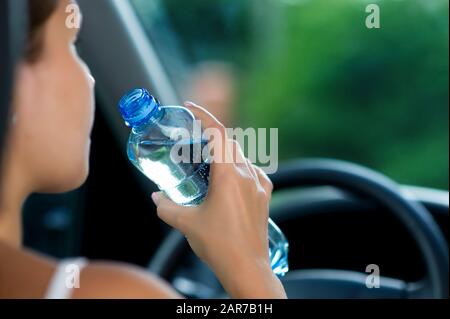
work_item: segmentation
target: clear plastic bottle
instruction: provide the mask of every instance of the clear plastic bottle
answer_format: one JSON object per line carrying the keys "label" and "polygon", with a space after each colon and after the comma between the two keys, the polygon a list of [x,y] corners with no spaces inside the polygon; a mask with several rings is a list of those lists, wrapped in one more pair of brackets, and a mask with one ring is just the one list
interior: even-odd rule
{"label": "clear plastic bottle", "polygon": [[[207,141],[202,140],[201,135],[196,139],[194,131],[194,115],[187,109],[180,106],[161,106],[159,102],[144,89],[135,89],[124,96],[119,103],[119,109],[127,125],[132,128],[128,142],[127,149],[128,158],[141,172],[155,183],[171,200],[180,205],[193,206],[201,204],[207,194],[208,189],[210,164],[207,160],[203,160],[200,152],[206,147]],[[288,270],[287,254],[288,250],[288,243],[284,235],[273,221],[269,218],[269,249],[272,269],[276,275],[283,276]],[[173,161],[172,147],[177,144],[188,147],[190,160],[184,161]],[[190,138],[180,139],[181,135],[176,133],[181,130],[189,133]]]}

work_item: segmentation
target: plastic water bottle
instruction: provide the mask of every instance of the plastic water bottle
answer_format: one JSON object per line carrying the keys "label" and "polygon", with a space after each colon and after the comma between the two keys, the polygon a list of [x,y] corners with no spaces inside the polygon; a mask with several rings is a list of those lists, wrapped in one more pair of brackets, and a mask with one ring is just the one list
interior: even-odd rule
{"label": "plastic water bottle", "polygon": [[[119,108],[127,126],[132,127],[127,147],[127,154],[130,161],[147,177],[151,180],[172,200],[179,205],[194,206],[201,204],[208,192],[210,163],[200,155],[207,143],[201,136],[195,138],[194,127],[194,115],[187,109],[180,106],[161,106],[159,102],[144,89],[136,89],[123,96],[119,103]],[[269,253],[272,270],[279,276],[283,276],[288,270],[288,243],[284,235],[273,221],[269,218]],[[189,160],[181,161],[174,161],[172,150],[174,145],[188,148]],[[183,139],[179,137],[184,135],[177,133],[181,131],[190,133],[189,138]]]}

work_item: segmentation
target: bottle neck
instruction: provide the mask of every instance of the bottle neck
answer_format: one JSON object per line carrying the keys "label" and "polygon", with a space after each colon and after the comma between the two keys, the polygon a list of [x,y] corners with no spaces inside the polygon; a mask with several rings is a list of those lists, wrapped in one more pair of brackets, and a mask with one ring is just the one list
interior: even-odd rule
{"label": "bottle neck", "polygon": [[152,126],[158,123],[165,113],[164,107],[160,106],[158,106],[151,114],[146,121],[144,121],[141,125],[132,127],[132,131],[137,134],[144,132],[149,126]]}

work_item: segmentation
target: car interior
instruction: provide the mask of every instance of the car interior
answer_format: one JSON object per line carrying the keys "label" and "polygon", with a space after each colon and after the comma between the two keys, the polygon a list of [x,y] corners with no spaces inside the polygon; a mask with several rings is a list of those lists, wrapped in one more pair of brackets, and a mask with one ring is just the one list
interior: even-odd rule
{"label": "car interior", "polygon": [[[167,11],[170,6],[179,5],[181,16],[188,5],[177,1],[134,1],[112,0],[105,1],[77,0],[83,13],[83,24],[77,48],[96,79],[96,117],[93,131],[89,178],[82,187],[72,192],[59,195],[34,194],[26,203],[24,209],[25,246],[55,257],[84,256],[92,260],[117,260],[141,266],[167,280],[183,295],[189,298],[228,298],[213,272],[195,256],[182,234],[166,225],[158,217],[150,195],[158,187],[130,165],[125,151],[129,130],[124,124],[117,109],[117,102],[124,93],[136,87],[146,87],[166,105],[178,105],[189,96],[180,84],[191,81],[187,75],[194,66],[179,47],[185,46],[205,61],[216,58],[212,53],[209,29],[197,30],[195,35],[201,44],[204,31],[204,47],[188,44],[169,29],[169,21],[175,20]],[[371,298],[448,298],[449,284],[448,228],[449,214],[448,167],[423,165],[443,178],[444,184],[401,179],[356,155],[360,150],[348,148],[347,156],[338,157],[312,149],[303,156],[286,156],[281,158],[277,172],[269,175],[275,187],[269,214],[289,240],[289,272],[281,279],[289,298],[342,298],[346,299]],[[8,46],[0,46],[2,66],[1,92],[2,104],[10,98],[12,67],[19,51],[21,34],[20,26],[7,29],[18,33],[1,34]],[[380,287],[370,289],[366,286],[371,264],[380,270]],[[218,1],[221,10],[231,15],[244,9],[235,1],[228,5],[223,1]],[[190,5],[193,19],[203,19],[205,13],[191,8],[205,6],[203,1],[193,1]],[[256,20],[266,20],[268,15],[256,4],[245,8],[257,16]],[[0,19],[0,24],[14,23],[14,8],[8,7],[11,11],[0,9],[6,15]],[[268,22],[262,24],[271,31],[292,27]],[[438,133],[448,142],[448,89],[447,85],[446,131]],[[448,166],[448,145],[439,153]],[[201,22],[202,27],[216,24],[213,16]],[[300,138],[298,143],[290,143],[292,149],[303,149]],[[282,132],[285,122],[279,123],[280,140],[286,135]],[[372,134],[369,130],[351,133],[362,136]],[[223,45],[234,41],[223,34]],[[223,47],[217,46],[217,57],[221,57]],[[286,6],[302,5],[284,1],[280,1]],[[397,166],[420,165],[417,161]],[[318,14],[310,7],[308,14]],[[342,118],[348,116],[343,106]],[[448,85],[448,63],[445,78]],[[274,93],[272,102],[279,100]],[[291,117],[302,116],[300,111]],[[238,114],[243,106],[233,111]],[[415,150],[426,152],[426,148]]]}

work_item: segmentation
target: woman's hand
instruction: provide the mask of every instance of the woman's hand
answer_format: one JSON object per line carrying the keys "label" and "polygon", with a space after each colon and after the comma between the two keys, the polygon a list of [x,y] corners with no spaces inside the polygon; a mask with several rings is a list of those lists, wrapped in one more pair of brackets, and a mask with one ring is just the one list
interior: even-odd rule
{"label": "woman's hand", "polygon": [[205,128],[215,128],[221,133],[221,137],[210,142],[209,147],[215,150],[221,149],[227,160],[221,163],[213,161],[211,165],[208,195],[203,203],[196,207],[185,207],[175,204],[160,192],[151,195],[157,207],[158,216],[164,221],[184,234],[195,253],[211,267],[224,287],[231,296],[237,298],[286,298],[285,292],[279,280],[273,273],[270,267],[268,245],[268,208],[272,191],[272,183],[263,171],[245,158],[239,144],[233,140],[228,139],[225,128],[217,119],[204,109],[192,103],[186,103],[186,107],[190,109]]}

